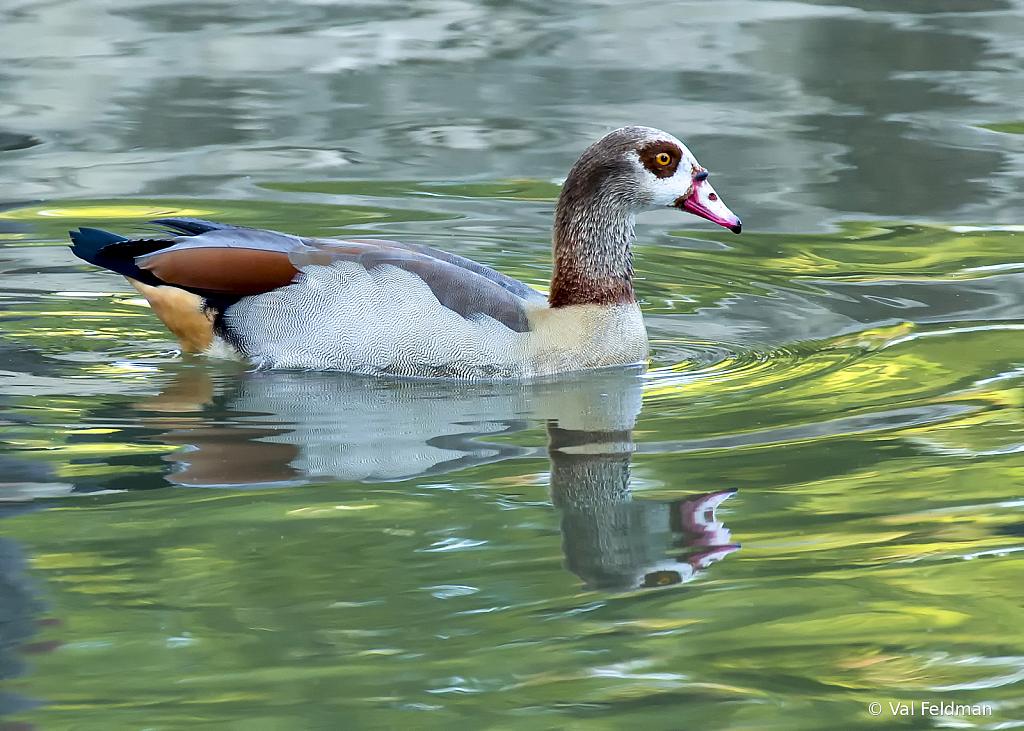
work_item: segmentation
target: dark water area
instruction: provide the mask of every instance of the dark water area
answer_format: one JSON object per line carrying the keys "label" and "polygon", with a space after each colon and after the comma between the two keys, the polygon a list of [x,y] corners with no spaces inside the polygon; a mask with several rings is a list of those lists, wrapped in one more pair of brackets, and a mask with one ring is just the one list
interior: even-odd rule
{"label": "dark water area", "polygon": [[[1012,0],[588,2],[372,1],[161,2],[4,0],[0,19],[0,729],[625,729],[1014,728],[1024,725],[1024,256],[1024,1]],[[442,247],[545,289],[550,271],[550,226],[561,180],[586,145],[626,123],[660,127],[685,140],[745,228],[740,237],[670,209],[641,215],[635,249],[636,287],[653,347],[647,372],[600,372],[522,384],[375,380],[338,373],[252,372],[245,365],[179,354],[170,336],[125,279],[72,257],[65,232],[82,225],[136,234],[157,216],[191,216],[319,236],[376,236]]]}

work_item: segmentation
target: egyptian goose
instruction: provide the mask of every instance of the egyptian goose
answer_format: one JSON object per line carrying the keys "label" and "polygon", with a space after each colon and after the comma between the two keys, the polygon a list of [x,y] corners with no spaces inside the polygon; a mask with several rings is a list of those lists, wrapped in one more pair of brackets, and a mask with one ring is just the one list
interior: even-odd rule
{"label": "egyptian goose", "polygon": [[647,359],[648,340],[632,284],[631,243],[637,211],[674,206],[740,233],[741,221],[722,203],[707,180],[708,173],[678,139],[657,129],[633,126],[615,130],[588,148],[570,171],[557,204],[553,236],[554,268],[548,298],[525,284],[468,259],[425,246],[377,240],[312,239],[277,232],[184,218],[165,218],[152,221],[180,235],[164,239],[131,239],[88,227],[71,233],[72,251],[83,260],[125,275],[187,351],[241,358],[261,368],[335,370],[367,374],[476,379],[525,378],[575,370],[642,363]]}

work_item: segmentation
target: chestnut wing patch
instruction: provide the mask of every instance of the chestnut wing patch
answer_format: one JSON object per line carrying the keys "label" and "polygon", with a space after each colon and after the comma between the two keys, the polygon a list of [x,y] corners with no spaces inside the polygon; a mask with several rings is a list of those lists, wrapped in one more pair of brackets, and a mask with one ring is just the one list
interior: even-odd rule
{"label": "chestnut wing patch", "polygon": [[259,294],[287,285],[293,281],[299,270],[289,261],[289,252],[306,246],[300,237],[266,230],[238,228],[213,229],[198,235],[174,238],[166,248],[136,258],[136,263],[141,270],[148,272],[163,282],[203,294],[244,296]]}
{"label": "chestnut wing patch", "polygon": [[144,263],[139,264],[140,269],[148,271],[164,282],[190,290],[208,293],[238,295],[242,296],[260,294],[286,285],[292,282],[298,271],[283,252],[238,248],[210,248],[169,249],[147,256]]}

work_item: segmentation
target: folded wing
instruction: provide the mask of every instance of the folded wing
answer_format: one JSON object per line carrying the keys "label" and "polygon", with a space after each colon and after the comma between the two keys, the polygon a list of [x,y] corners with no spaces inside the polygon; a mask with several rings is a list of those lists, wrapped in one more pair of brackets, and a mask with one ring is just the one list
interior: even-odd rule
{"label": "folded wing", "polygon": [[432,248],[381,240],[344,240],[312,239],[276,232],[184,218],[165,218],[152,221],[182,235],[169,239],[128,239],[91,229],[72,233],[77,256],[149,284],[170,284],[203,296],[221,299],[260,294],[301,281],[300,271],[306,266],[329,266],[338,261],[355,262],[368,270],[388,264],[420,277],[441,304],[467,318],[488,316],[521,333],[529,329],[525,304],[544,306],[544,296],[523,283],[470,260]]}

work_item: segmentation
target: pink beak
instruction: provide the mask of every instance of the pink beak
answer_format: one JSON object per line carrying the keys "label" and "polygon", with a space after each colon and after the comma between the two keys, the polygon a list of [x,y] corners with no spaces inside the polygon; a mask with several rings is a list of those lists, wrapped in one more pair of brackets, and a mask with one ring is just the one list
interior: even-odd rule
{"label": "pink beak", "polygon": [[742,222],[720,199],[710,184],[705,180],[695,180],[693,184],[693,191],[688,197],[676,199],[675,206],[729,229],[736,234],[740,233],[742,229]]}

